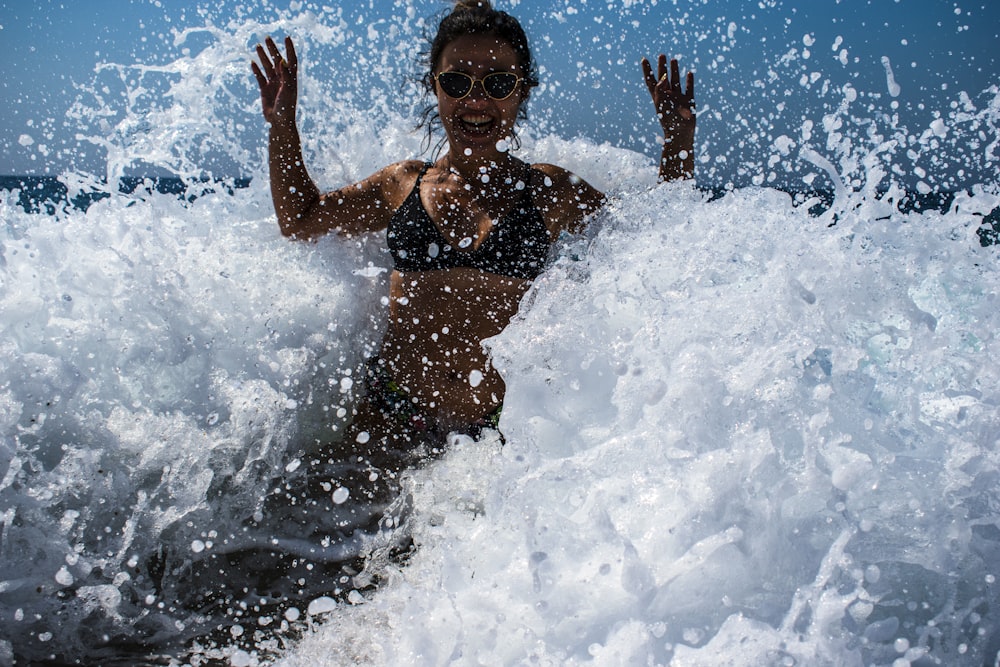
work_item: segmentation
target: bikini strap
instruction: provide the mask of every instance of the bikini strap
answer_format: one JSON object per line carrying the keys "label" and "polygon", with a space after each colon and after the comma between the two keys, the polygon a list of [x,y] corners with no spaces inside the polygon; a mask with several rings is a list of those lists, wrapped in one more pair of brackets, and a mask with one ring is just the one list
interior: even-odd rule
{"label": "bikini strap", "polygon": [[422,178],[433,164],[432,162],[424,162],[422,167],[415,182],[414,190],[419,191],[420,186],[422,182]]}

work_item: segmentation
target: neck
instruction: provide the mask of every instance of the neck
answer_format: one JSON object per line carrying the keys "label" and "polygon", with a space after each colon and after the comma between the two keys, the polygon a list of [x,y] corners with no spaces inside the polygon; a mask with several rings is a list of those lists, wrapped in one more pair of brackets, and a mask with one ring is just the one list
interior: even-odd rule
{"label": "neck", "polygon": [[507,153],[500,153],[491,156],[457,155],[450,151],[442,161],[442,166],[461,176],[465,181],[480,180],[484,174],[489,176],[491,181],[501,182],[504,176],[512,175],[522,170],[521,162]]}

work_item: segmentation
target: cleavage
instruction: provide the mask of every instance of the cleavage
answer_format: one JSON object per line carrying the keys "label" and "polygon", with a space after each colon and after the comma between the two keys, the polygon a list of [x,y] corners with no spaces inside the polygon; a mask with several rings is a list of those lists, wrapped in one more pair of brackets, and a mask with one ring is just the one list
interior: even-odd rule
{"label": "cleavage", "polygon": [[428,188],[421,187],[420,195],[422,205],[438,232],[447,244],[463,252],[473,252],[479,249],[487,239],[492,231],[516,204],[516,200],[509,202],[502,200],[495,203],[502,205],[493,212],[499,213],[495,217],[481,205],[473,190],[476,185],[469,185],[456,174],[450,173],[444,180],[427,179]]}

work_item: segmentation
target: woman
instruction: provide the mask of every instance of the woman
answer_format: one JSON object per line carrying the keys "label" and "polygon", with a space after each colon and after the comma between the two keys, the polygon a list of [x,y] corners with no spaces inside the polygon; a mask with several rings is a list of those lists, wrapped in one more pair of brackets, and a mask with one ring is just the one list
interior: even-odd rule
{"label": "woman", "polygon": [[[264,117],[269,123],[269,163],[273,203],[283,235],[306,240],[334,231],[346,236],[384,230],[394,263],[390,281],[390,322],[378,356],[369,363],[366,395],[341,448],[373,462],[390,455],[410,462],[441,443],[450,431],[476,435],[483,426],[496,427],[504,395],[504,383],[480,342],[504,330],[533,279],[543,270],[550,244],[563,232],[577,232],[604,201],[603,194],[572,173],[552,164],[527,165],[507,151],[535,80],[535,65],[523,30],[517,20],[482,0],[461,0],[442,21],[430,47],[424,84],[436,100],[435,121],[439,119],[447,139],[447,152],[432,164],[410,159],[390,165],[362,181],[322,195],[307,173],[295,120],[297,59],[291,38],[285,40],[287,61],[271,38],[255,49],[260,63],[251,65],[260,87]],[[661,180],[692,177],[694,128],[693,75],[689,72],[682,92],[678,64],[660,55],[656,78],[647,59],[642,60],[643,74],[665,133],[659,172]]]}

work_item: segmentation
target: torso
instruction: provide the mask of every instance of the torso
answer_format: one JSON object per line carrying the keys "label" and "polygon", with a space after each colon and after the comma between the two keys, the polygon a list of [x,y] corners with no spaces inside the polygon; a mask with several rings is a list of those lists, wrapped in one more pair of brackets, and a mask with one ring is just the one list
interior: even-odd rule
{"label": "torso", "polygon": [[421,168],[412,189],[389,223],[386,237],[396,265],[390,281],[390,322],[380,353],[395,381],[443,426],[450,428],[472,423],[494,410],[503,401],[504,383],[482,347],[482,341],[500,333],[516,313],[521,299],[544,265],[552,235],[533,200],[542,175],[525,167],[520,190],[515,183],[507,188],[514,195],[488,214],[464,188],[449,187],[450,176]]}
{"label": "torso", "polygon": [[500,219],[475,220],[475,213],[466,220],[433,220],[421,192],[422,179],[430,164],[421,169],[411,193],[393,215],[387,228],[387,242],[397,271],[434,271],[455,268],[475,268],[489,273],[530,280],[542,272],[550,244],[550,234],[541,215],[533,201],[531,183],[542,180],[545,176],[526,168],[511,187],[517,199]]}

